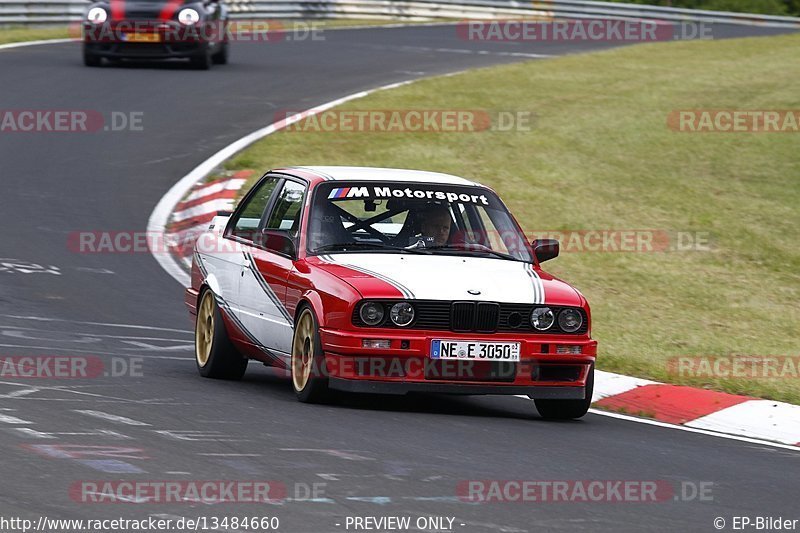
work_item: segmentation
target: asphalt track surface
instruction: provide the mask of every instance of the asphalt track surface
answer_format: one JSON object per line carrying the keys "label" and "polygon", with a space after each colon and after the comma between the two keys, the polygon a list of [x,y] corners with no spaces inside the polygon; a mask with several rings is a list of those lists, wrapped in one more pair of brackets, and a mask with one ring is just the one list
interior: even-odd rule
{"label": "asphalt track surface", "polygon": [[[192,354],[192,327],[182,303],[182,288],[147,254],[75,254],[66,243],[75,231],[144,231],[152,209],[169,187],[212,153],[272,120],[276,110],[302,110],[360,90],[393,82],[530,58],[520,54],[559,54],[583,52],[608,46],[588,43],[468,43],[456,38],[453,26],[329,31],[321,41],[235,45],[230,65],[202,73],[171,64],[84,69],[76,43],[47,45],[0,51],[0,108],[144,112],[144,132],[50,133],[5,133],[0,138],[0,259],[0,353],[4,355],[93,355],[118,366],[140,365],[136,374],[83,380],[0,379],[0,516],[65,518],[279,516],[283,532],[344,532],[347,516],[445,516],[455,518],[454,531],[713,531],[714,517],[796,515],[800,453],[592,415],[573,423],[542,422],[530,401],[513,397],[414,397],[346,396],[330,407],[298,404],[287,381],[254,363],[241,383],[204,380],[197,375]],[[466,503],[458,499],[458,482],[471,480],[663,480],[680,490],[681,483],[713,483],[713,500],[679,501],[672,498],[656,503]],[[80,480],[274,480],[286,485],[289,498],[279,505],[178,503],[80,504],[70,499],[69,486]],[[716,26],[716,37],[769,34],[775,30]],[[304,487],[324,483],[316,500],[303,499]],[[134,448],[119,457],[86,446]],[[101,418],[97,411],[131,420]]]}

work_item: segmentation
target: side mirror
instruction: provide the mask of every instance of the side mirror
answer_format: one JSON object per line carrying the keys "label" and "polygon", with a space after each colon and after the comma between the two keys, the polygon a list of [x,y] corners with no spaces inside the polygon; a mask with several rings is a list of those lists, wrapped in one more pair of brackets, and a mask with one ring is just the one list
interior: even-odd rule
{"label": "side mirror", "polygon": [[537,260],[539,263],[556,258],[559,254],[560,248],[559,241],[555,239],[539,239],[532,241],[532,247]]}
{"label": "side mirror", "polygon": [[293,239],[283,231],[269,230],[266,229],[261,231],[260,244],[266,249],[282,255],[290,257],[292,259],[296,259],[297,255],[296,247]]}

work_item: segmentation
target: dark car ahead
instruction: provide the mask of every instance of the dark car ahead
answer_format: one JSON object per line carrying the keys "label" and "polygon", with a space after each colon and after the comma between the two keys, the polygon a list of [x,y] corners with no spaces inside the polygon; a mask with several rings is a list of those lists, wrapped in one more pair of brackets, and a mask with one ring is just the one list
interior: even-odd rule
{"label": "dark car ahead", "polygon": [[219,0],[196,1],[192,0],[106,0],[92,4],[88,9],[83,25],[83,59],[87,66],[100,66],[104,58],[113,61],[128,59],[140,60],[181,58],[189,59],[196,68],[207,70],[213,64],[226,64],[228,59],[228,12]]}

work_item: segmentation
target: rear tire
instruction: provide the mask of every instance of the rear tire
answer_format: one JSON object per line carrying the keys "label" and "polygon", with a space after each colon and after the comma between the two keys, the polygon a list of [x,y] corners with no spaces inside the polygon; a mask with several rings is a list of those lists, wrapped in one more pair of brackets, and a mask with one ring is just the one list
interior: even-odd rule
{"label": "rear tire", "polygon": [[201,296],[197,312],[195,335],[195,350],[197,367],[201,376],[216,379],[239,380],[244,376],[249,361],[241,355],[232,344],[226,331],[221,312],[212,291],[206,289]]}
{"label": "rear tire", "polygon": [[591,405],[592,400],[594,376],[594,365],[591,366],[587,379],[586,388],[586,398],[579,400],[557,400],[541,399],[535,400],[535,405],[541,417],[545,419],[554,420],[562,420],[577,419],[583,417],[588,411]]}
{"label": "rear tire", "polygon": [[295,324],[290,367],[293,388],[299,401],[306,403],[322,403],[330,399],[330,393],[324,355],[319,335],[318,321],[312,309],[307,305],[302,308]]}
{"label": "rear tire", "polygon": [[92,53],[84,49],[83,54],[83,61],[85,66],[90,67],[100,67],[102,64],[102,57]]}

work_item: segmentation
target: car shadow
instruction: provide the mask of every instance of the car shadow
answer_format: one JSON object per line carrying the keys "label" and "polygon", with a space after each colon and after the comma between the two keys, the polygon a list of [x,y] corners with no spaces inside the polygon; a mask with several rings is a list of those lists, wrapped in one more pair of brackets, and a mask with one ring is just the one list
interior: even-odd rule
{"label": "car shadow", "polygon": [[[531,400],[514,396],[496,395],[458,395],[419,393],[410,393],[406,395],[396,395],[340,392],[335,390],[327,405],[343,409],[361,411],[428,414],[439,415],[501,418],[538,421],[550,423],[575,423],[579,421],[555,421],[545,420],[539,416],[534,404]],[[274,368],[260,368],[252,363],[246,375],[239,385],[248,387],[250,393],[269,395],[271,401],[297,402],[289,378]]]}

